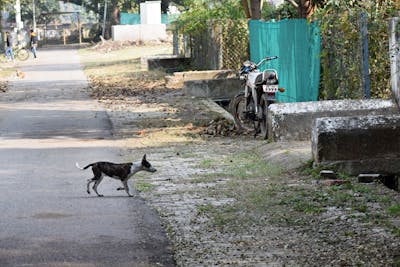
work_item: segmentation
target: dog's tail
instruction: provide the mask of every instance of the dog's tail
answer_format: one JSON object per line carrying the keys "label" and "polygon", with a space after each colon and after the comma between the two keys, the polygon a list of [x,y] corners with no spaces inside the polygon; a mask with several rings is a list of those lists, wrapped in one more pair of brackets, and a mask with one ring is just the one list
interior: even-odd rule
{"label": "dog's tail", "polygon": [[90,164],[82,168],[81,166],[80,168],[80,166],[77,161],[75,165],[78,169],[84,170],[88,168],[94,164]]}

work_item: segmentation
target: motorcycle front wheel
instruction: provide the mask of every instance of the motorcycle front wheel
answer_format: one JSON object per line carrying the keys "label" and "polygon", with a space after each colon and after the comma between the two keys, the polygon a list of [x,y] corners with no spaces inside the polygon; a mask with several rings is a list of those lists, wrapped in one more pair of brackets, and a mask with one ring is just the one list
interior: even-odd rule
{"label": "motorcycle front wheel", "polygon": [[[236,125],[239,130],[250,131],[254,130],[254,124],[253,120],[250,120],[246,115],[246,109],[245,102],[246,104],[244,93],[240,93],[239,95],[235,96],[235,98],[231,101],[230,108],[232,114],[234,118],[235,122]],[[252,102],[247,104],[252,105]]]}

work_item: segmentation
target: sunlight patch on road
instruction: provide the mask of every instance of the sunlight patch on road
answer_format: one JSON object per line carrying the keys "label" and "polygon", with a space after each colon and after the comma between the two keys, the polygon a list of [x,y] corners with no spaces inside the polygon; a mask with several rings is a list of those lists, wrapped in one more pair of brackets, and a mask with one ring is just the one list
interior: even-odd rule
{"label": "sunlight patch on road", "polygon": [[56,148],[60,149],[65,148],[72,148],[95,147],[121,147],[125,144],[124,140],[120,140],[86,139],[64,138],[60,138],[40,139],[13,139],[1,140],[0,145],[0,149],[28,149],[26,148],[35,149],[41,149]]}

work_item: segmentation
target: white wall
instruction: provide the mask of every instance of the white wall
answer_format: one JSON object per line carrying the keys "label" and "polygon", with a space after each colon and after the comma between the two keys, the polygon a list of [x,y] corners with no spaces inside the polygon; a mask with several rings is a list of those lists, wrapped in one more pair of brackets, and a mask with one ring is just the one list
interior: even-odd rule
{"label": "white wall", "polygon": [[112,26],[112,37],[113,41],[120,41],[124,40],[137,41],[148,41],[167,40],[166,28],[166,24],[161,24],[161,1],[147,1],[140,4],[141,25],[116,25]]}
{"label": "white wall", "polygon": [[161,1],[147,1],[143,3],[140,3],[140,8],[141,24],[161,24]]}
{"label": "white wall", "polygon": [[272,3],[276,6],[278,6],[284,3],[284,0],[272,0]]}
{"label": "white wall", "polygon": [[113,41],[122,41],[126,40],[133,41],[152,41],[165,40],[167,39],[166,28],[166,24],[141,24],[139,25],[116,25],[112,26],[112,37]]}

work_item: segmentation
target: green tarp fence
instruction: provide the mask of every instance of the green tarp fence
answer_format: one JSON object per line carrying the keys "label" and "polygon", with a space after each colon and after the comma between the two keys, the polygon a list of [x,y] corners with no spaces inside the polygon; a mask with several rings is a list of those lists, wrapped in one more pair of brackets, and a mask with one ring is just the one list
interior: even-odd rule
{"label": "green tarp fence", "polygon": [[[123,25],[130,25],[141,24],[140,15],[141,14],[129,13],[122,13],[121,11],[120,16],[120,24]],[[161,14],[161,23],[164,24],[169,24],[174,21],[176,20],[179,15],[180,14]]]}
{"label": "green tarp fence", "polygon": [[140,14],[126,13],[122,13],[121,11],[120,16],[120,24],[123,25],[130,25],[141,24],[140,18]]}
{"label": "green tarp fence", "polygon": [[315,101],[318,99],[320,75],[320,60],[321,44],[320,31],[317,23],[310,23],[303,19],[291,19],[277,22],[269,22],[254,20],[249,21],[250,47],[250,57],[253,62],[258,62],[263,58],[269,56],[278,56],[278,59],[263,65],[261,69],[272,68],[277,69],[280,82],[280,87],[284,87],[286,91],[277,95],[280,102],[292,102]]}

